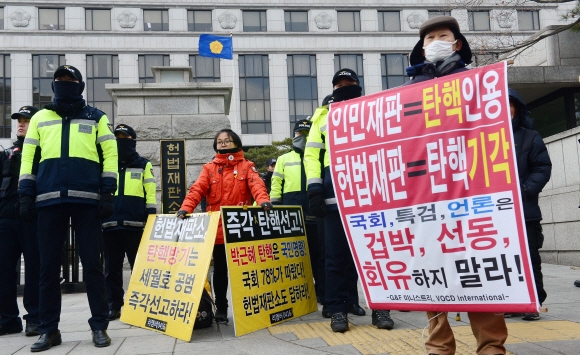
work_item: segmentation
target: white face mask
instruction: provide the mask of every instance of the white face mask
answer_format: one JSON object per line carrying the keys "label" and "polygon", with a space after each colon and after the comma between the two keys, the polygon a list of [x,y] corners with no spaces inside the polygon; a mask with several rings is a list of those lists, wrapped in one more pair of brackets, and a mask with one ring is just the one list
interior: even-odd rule
{"label": "white face mask", "polygon": [[454,53],[453,46],[457,41],[453,42],[444,41],[440,40],[435,40],[427,46],[422,48],[425,50],[425,56],[428,61],[433,62],[439,61],[444,59],[448,57]]}

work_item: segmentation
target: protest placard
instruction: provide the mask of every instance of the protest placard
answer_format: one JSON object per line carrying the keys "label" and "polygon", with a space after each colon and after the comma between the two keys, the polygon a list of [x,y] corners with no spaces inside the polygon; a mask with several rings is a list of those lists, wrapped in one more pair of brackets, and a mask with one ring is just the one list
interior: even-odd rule
{"label": "protest placard", "polygon": [[180,219],[173,215],[150,215],[145,228],[126,295],[121,320],[126,323],[162,333],[182,340],[190,341],[202,292],[208,272],[220,215],[219,212],[192,214],[188,219]]}
{"label": "protest placard", "polygon": [[527,247],[512,134],[510,110],[507,89],[507,68],[505,62],[491,65],[330,105],[328,116],[328,131],[332,176],[341,215],[369,306],[373,309],[392,309],[445,311],[536,312],[538,307]]}
{"label": "protest placard", "polygon": [[268,212],[259,207],[221,207],[222,221],[225,239],[233,306],[235,335],[240,336],[291,319],[316,311],[317,306],[303,214],[300,206],[278,206]]}

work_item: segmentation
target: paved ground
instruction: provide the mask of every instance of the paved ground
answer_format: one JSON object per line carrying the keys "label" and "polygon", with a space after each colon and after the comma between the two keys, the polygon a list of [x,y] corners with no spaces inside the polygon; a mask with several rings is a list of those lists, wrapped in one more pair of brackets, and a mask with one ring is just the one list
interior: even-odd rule
{"label": "paved ground", "polygon": [[[237,338],[234,334],[233,326],[215,325],[211,328],[195,331],[189,343],[143,329],[127,325],[117,320],[108,325],[112,343],[110,347],[98,349],[92,345],[90,331],[87,321],[90,314],[85,294],[64,294],[60,327],[64,343],[43,353],[52,355],[65,354],[103,354],[195,354],[212,355],[305,354],[309,355],[336,354],[388,354],[392,355],[413,354],[423,354],[423,330],[427,323],[424,312],[404,312],[393,311],[392,315],[396,322],[396,327],[393,331],[378,330],[371,325],[370,315],[359,317],[350,315],[351,331],[341,334],[331,333],[329,321],[321,317],[319,311],[292,321]],[[580,278],[580,268],[545,264],[544,275],[548,298],[545,304],[548,310],[539,321],[527,322],[520,319],[508,319],[509,337],[506,345],[510,354],[523,355],[536,355],[559,354],[576,355],[580,353],[580,288],[573,286],[573,281]],[[457,354],[474,354],[474,342],[466,314],[462,313],[461,321],[455,321],[455,314],[449,316],[455,333],[458,346]],[[0,354],[29,354],[31,345],[37,337],[26,338],[23,333],[0,337]]]}

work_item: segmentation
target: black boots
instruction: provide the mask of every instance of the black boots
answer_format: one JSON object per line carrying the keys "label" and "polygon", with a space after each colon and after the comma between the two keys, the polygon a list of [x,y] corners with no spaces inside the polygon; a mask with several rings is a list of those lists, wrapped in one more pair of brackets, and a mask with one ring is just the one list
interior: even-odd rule
{"label": "black boots", "polygon": [[95,347],[106,347],[110,345],[111,344],[111,340],[106,331],[107,330],[92,330],[92,339]]}
{"label": "black boots", "polygon": [[40,338],[31,346],[31,352],[39,352],[47,350],[54,346],[60,345],[62,342],[61,333],[57,330],[58,331],[48,334],[41,334]]}
{"label": "black boots", "polygon": [[216,309],[215,319],[218,324],[227,324],[229,320],[228,321],[227,312],[228,306],[226,305],[221,305],[217,306],[216,304],[217,311]]}

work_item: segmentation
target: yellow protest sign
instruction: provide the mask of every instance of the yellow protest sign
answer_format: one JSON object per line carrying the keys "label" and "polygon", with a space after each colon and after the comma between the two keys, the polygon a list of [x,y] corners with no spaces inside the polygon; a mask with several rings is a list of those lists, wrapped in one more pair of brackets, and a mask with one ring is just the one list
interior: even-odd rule
{"label": "yellow protest sign", "polygon": [[215,240],[220,213],[211,213],[192,214],[189,218],[181,220],[174,215],[150,215],[145,228],[126,295],[121,320],[126,323],[165,334],[182,340],[190,341],[199,303],[208,271]]}
{"label": "yellow protest sign", "polygon": [[222,207],[222,222],[225,240],[233,307],[235,334],[239,336],[291,319],[316,311],[317,305],[303,215],[301,206],[279,206],[268,212],[259,207]]}

